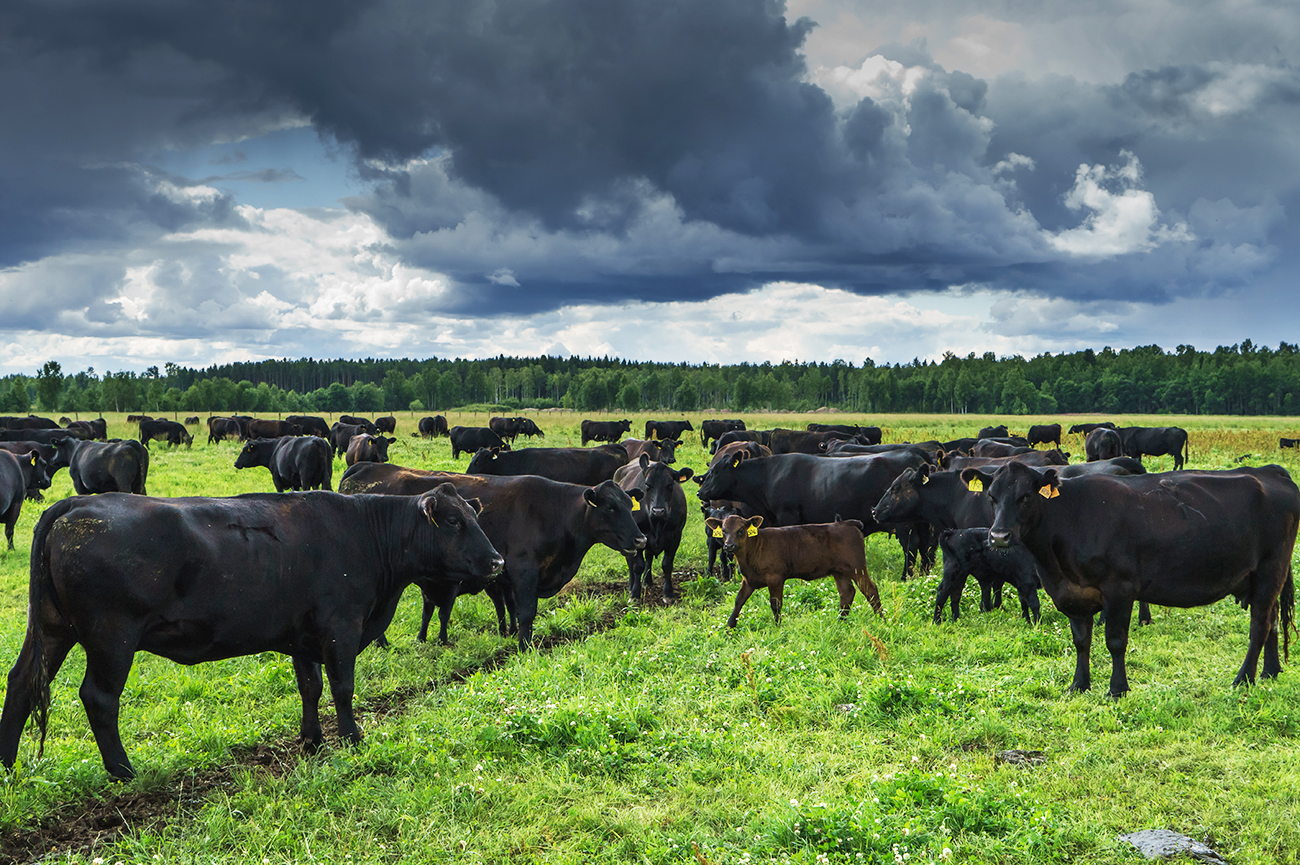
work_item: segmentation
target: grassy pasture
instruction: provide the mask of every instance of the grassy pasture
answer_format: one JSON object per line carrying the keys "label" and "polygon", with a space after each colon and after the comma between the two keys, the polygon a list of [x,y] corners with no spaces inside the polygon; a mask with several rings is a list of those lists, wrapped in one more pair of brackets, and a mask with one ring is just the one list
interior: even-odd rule
{"label": "grassy pasture", "polygon": [[[87,849],[56,850],[52,861],[301,862],[998,862],[1143,862],[1117,835],[1144,828],[1168,828],[1205,840],[1234,863],[1296,862],[1300,855],[1300,668],[1250,690],[1228,689],[1245,650],[1248,616],[1229,602],[1194,610],[1155,609],[1156,624],[1134,631],[1129,650],[1130,695],[1117,703],[1103,696],[1109,661],[1100,636],[1094,639],[1094,693],[1066,696],[1073,660],[1067,621],[1045,600],[1043,621],[1033,629],[1021,623],[1014,605],[983,615],[969,587],[958,623],[928,624],[937,574],[900,583],[901,558],[894,540],[879,535],[868,542],[868,566],[881,589],[886,615],[880,620],[860,598],[847,622],[838,621],[831,581],[788,587],[782,625],[774,628],[763,595],[750,599],[734,632],[723,628],[737,586],[690,578],[677,605],[626,608],[624,559],[603,546],[593,549],[571,589],[542,604],[537,633],[553,647],[522,656],[495,634],[492,607],[482,596],[458,601],[449,648],[415,643],[419,597],[408,591],[390,631],[391,651],[366,650],[358,661],[358,701],[366,741],[356,749],[334,747],[269,771],[239,757],[258,745],[284,746],[296,736],[300,706],[289,661],[272,654],[188,667],[140,654],[121,705],[123,739],[141,777],[126,785],[108,783],[76,693],[84,665],[75,650],[55,682],[49,738],[41,760],[29,729],[16,770],[0,786],[0,831],[59,820],[113,797],[175,790],[222,769],[234,776],[179,819],[161,820]],[[1279,462],[1295,472],[1298,454],[1277,451],[1277,436],[1300,436],[1300,418],[1111,418],[1119,424],[1182,425],[1191,433],[1191,465],[1202,469]],[[154,444],[149,486],[152,495],[227,495],[272,489],[266,469],[233,470],[238,444],[206,445],[206,431],[188,452]],[[28,544],[42,506],[26,506],[14,551],[0,557],[0,664],[12,664],[25,631]],[[848,416],[884,427],[886,441],[952,438],[1002,420],[1021,433],[1037,418]],[[397,464],[456,470],[447,442],[411,438],[415,420],[402,413],[391,457]],[[541,413],[546,446],[577,445],[579,414]],[[702,571],[705,558],[702,519],[695,509],[677,568]],[[841,415],[746,415],[750,428],[840,421]],[[994,753],[1011,748],[1044,751],[1045,763],[1030,767],[997,766]],[[696,434],[679,453],[679,463],[702,471],[707,459]],[[73,494],[66,472],[60,472],[46,502]],[[450,424],[484,425],[486,417],[452,414]],[[129,435],[121,416],[109,418],[111,435]],[[1147,462],[1153,471],[1172,467],[1164,456]],[[1081,436],[1063,446],[1081,459]],[[649,415],[634,415],[634,436]]]}

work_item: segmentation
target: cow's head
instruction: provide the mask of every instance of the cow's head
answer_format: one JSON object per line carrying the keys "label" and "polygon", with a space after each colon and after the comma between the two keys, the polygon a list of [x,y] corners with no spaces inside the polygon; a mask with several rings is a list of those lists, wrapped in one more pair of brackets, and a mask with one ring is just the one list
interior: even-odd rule
{"label": "cow's head", "polygon": [[668,439],[663,439],[658,442],[659,454],[658,461],[667,464],[673,464],[675,461],[675,449],[681,445],[680,440]]}
{"label": "cow's head", "polygon": [[675,471],[662,462],[652,462],[648,454],[643,453],[638,461],[642,472],[642,482],[643,496],[640,503],[641,507],[652,520],[668,519],[674,506],[680,485],[692,477],[694,471],[688,467]]}
{"label": "cow's head", "polygon": [[444,483],[414,499],[424,525],[415,535],[425,543],[411,545],[412,550],[418,549],[422,560],[419,565],[421,571],[434,573],[441,579],[456,582],[490,576],[502,568],[504,561],[483,532],[476,519],[482,508],[478,499],[464,500],[451,483]]}
{"label": "cow's head", "polygon": [[273,451],[278,441],[277,439],[258,438],[249,440],[241,450],[233,466],[237,469],[260,466],[269,466]]}
{"label": "cow's head", "polygon": [[721,519],[711,517],[704,521],[712,537],[721,540],[724,552],[734,554],[740,545],[748,542],[758,536],[758,532],[763,522],[763,517],[757,516],[746,518],[736,515],[731,515]]}
{"label": "cow's head", "polygon": [[26,498],[36,501],[43,501],[41,490],[49,489],[51,485],[51,471],[39,452],[32,451],[26,454],[17,457],[22,474]]}
{"label": "cow's head", "polygon": [[588,528],[599,542],[623,554],[631,554],[646,547],[646,538],[637,525],[633,512],[634,508],[640,510],[643,493],[639,488],[624,492],[612,480],[584,490],[583,496],[586,506],[584,520]]}
{"label": "cow's head", "polygon": [[921,487],[929,482],[931,466],[924,464],[916,468],[908,468],[896,477],[874,508],[872,512],[876,521],[881,523],[906,522],[919,519],[921,503]]}
{"label": "cow's head", "polygon": [[490,474],[495,473],[493,464],[501,452],[500,446],[490,448],[480,448],[470,461],[465,470],[467,474]]}
{"label": "cow's head", "polygon": [[703,501],[718,499],[734,500],[736,497],[733,493],[739,478],[739,469],[746,460],[746,456],[740,453],[734,453],[729,458],[718,461],[710,467],[696,495]]}
{"label": "cow's head", "polygon": [[1051,507],[1050,499],[1058,497],[1060,484],[1057,471],[1053,468],[1038,469],[1014,462],[1002,466],[993,476],[987,485],[987,492],[994,511],[994,519],[988,535],[990,544],[995,547],[1004,548],[1020,540],[1024,531],[1036,525],[1046,507]]}

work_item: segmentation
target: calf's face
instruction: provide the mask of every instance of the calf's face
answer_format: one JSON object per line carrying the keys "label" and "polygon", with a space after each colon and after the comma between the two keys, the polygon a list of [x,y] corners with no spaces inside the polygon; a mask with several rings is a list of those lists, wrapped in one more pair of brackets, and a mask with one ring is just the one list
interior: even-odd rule
{"label": "calf's face", "polygon": [[736,515],[731,515],[719,520],[715,518],[706,519],[706,525],[713,537],[721,540],[723,549],[728,555],[735,555],[740,545],[757,536],[758,530],[763,522],[762,516],[755,516],[747,519]]}

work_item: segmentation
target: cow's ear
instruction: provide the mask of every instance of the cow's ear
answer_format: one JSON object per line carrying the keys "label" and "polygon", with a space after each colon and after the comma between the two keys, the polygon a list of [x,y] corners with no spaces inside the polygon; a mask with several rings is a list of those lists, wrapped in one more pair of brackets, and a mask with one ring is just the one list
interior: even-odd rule
{"label": "cow's ear", "polygon": [[420,504],[422,510],[429,521],[435,528],[439,526],[436,516],[437,504],[437,493],[427,495],[423,498]]}
{"label": "cow's ear", "polygon": [[677,472],[676,481],[680,484],[685,482],[691,478],[694,474],[692,468],[686,467]]}
{"label": "cow's ear", "polygon": [[589,488],[584,491],[583,497],[587,504],[592,507],[598,507],[597,492],[595,488]]}
{"label": "cow's ear", "polygon": [[734,468],[739,466],[744,459],[740,452],[734,455],[731,465]]}
{"label": "cow's ear", "polygon": [[691,477],[691,480],[697,484],[702,485],[706,479],[706,475],[699,475]]}
{"label": "cow's ear", "polygon": [[465,500],[467,505],[477,514],[482,514],[482,506],[481,501],[478,497]]}
{"label": "cow's ear", "polygon": [[[705,518],[705,524],[707,528],[714,532],[717,532],[721,530],[722,520],[712,517]],[[704,510],[707,514],[707,509]]]}
{"label": "cow's ear", "polygon": [[963,481],[971,492],[983,492],[986,485],[984,476],[975,468],[967,468],[962,471],[960,476]]}
{"label": "cow's ear", "polygon": [[644,471],[648,470],[650,463],[650,459],[647,453],[643,452],[640,456],[638,461],[640,468]]}
{"label": "cow's ear", "polygon": [[1056,469],[1049,469],[1041,474],[1040,477],[1043,483],[1039,490],[1039,494],[1048,499],[1054,498],[1060,496],[1059,485],[1059,477]]}
{"label": "cow's ear", "polygon": [[394,437],[390,437],[386,440],[391,444],[396,443],[398,438]]}
{"label": "cow's ear", "polygon": [[928,483],[931,466],[927,463],[923,463],[916,470],[921,479],[922,483]]}
{"label": "cow's ear", "polygon": [[761,516],[755,516],[747,520],[748,524],[756,528],[760,528],[764,522],[764,518]]}

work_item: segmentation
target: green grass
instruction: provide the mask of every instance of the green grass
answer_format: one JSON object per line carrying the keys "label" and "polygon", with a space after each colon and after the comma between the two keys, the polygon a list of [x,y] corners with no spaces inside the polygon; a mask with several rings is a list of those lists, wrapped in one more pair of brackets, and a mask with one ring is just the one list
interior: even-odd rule
{"label": "green grass", "polygon": [[[367,650],[359,660],[357,697],[366,742],[303,758],[282,774],[244,767],[183,820],[165,821],[58,861],[164,861],[495,862],[898,862],[1039,863],[1144,861],[1115,836],[1141,828],[1168,828],[1208,841],[1233,863],[1295,862],[1300,848],[1300,669],[1248,690],[1228,687],[1245,651],[1248,616],[1229,602],[1194,610],[1155,609],[1156,624],[1133,632],[1129,653],[1130,695],[1113,702],[1102,693],[1065,694],[1074,665],[1066,621],[1045,599],[1042,623],[1028,628],[1014,607],[979,615],[969,588],[958,623],[928,624],[937,574],[900,583],[901,557],[893,540],[879,535],[868,542],[868,565],[882,592],[883,620],[859,599],[847,621],[838,621],[831,581],[790,586],[779,628],[761,595],[749,601],[734,632],[723,628],[737,586],[692,579],[676,606],[627,609],[623,595],[582,591],[627,579],[622,556],[594,548],[570,591],[542,604],[538,636],[568,638],[546,651],[517,655],[496,633],[492,606],[481,596],[458,601],[448,648],[415,643],[419,597],[409,591],[389,632],[391,651]],[[127,785],[108,783],[78,700],[82,656],[75,650],[55,683],[49,741],[40,761],[29,730],[16,769],[0,787],[0,828],[20,826],[121,793],[174,790],[202,773],[238,765],[240,749],[296,737],[300,706],[288,660],[271,654],[188,667],[140,654],[122,702],[122,733],[140,777]],[[234,470],[235,445],[199,443],[190,452],[154,447],[149,489],[156,495],[230,494],[271,488],[265,469]],[[1226,467],[1245,452],[1295,468],[1275,442],[1300,427],[1296,419],[1143,419],[1190,429],[1195,467]],[[17,549],[0,560],[0,661],[16,658],[24,630],[28,543],[40,507],[25,508]],[[996,418],[878,417],[888,440],[958,437]],[[447,443],[410,438],[413,421],[400,414],[394,463],[461,470]],[[702,569],[705,549],[699,509],[693,509],[678,568]],[[541,415],[547,445],[576,444],[579,414]],[[1045,764],[1022,768],[995,765],[995,752],[1013,748],[1045,751]],[[800,426],[819,415],[750,418],[750,426]],[[698,437],[679,454],[679,463],[704,469]],[[1108,659],[1099,636],[1094,643],[1094,675],[1104,682]],[[46,502],[72,493],[63,471]],[[484,423],[482,415],[450,418],[452,423]]]}

